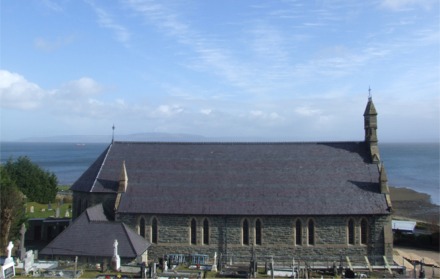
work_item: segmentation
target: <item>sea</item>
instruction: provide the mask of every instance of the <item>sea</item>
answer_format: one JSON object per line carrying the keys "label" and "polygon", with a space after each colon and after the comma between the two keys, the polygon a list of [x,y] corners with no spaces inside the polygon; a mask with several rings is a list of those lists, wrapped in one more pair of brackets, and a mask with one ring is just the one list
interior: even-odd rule
{"label": "sea", "polygon": [[[413,189],[418,192],[429,194],[433,203],[440,205],[440,188],[439,143],[381,143],[379,147],[382,161],[385,165],[387,173],[389,186]],[[72,143],[40,143],[18,142],[2,142],[0,145],[0,160],[3,165],[8,159],[15,159],[21,156],[27,156],[30,160],[38,165],[43,169],[53,173],[57,176],[59,185],[72,185],[80,176],[106,148],[110,144],[106,143],[88,143],[84,144]]]}

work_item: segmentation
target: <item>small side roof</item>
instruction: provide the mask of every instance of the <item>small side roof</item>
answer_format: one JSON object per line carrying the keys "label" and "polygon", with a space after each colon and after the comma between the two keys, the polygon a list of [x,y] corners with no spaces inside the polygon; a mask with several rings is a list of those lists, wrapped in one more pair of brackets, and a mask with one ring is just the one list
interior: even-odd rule
{"label": "small side roof", "polygon": [[143,254],[150,246],[149,242],[137,234],[125,224],[120,222],[109,221],[105,216],[102,204],[89,208],[82,214],[65,230],[59,235],[39,253],[43,255],[83,256],[113,257],[113,245],[115,238],[118,242],[118,253],[121,258],[135,258]]}
{"label": "small side roof", "polygon": [[414,221],[393,220],[392,221],[392,229],[395,230],[410,232],[413,232],[415,228],[416,224],[416,222]]}

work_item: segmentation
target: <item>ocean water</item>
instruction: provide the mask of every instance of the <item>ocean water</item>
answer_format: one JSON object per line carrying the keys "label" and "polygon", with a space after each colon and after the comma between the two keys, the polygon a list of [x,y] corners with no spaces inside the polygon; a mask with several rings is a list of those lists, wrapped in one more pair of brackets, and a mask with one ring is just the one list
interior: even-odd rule
{"label": "ocean water", "polygon": [[[433,203],[440,204],[439,143],[383,143],[379,145],[381,157],[385,165],[388,177],[388,182],[390,186],[408,188],[430,195]],[[26,156],[42,168],[56,174],[60,185],[72,185],[81,175],[105,149],[109,145],[106,143],[89,143],[85,144],[65,143],[36,143],[14,142],[4,142],[0,144],[0,159],[2,164],[10,158],[16,159],[20,156]]]}
{"label": "ocean water", "polygon": [[0,145],[0,160],[2,164],[10,158],[15,159],[21,156],[27,156],[30,160],[38,165],[43,169],[54,173],[57,176],[59,185],[72,185],[80,176],[96,159],[105,149],[109,145],[102,143],[79,144],[71,143],[38,143],[16,142],[2,142]]}
{"label": "ocean water", "polygon": [[440,158],[439,143],[384,143],[379,145],[381,157],[385,167],[388,177],[388,182],[389,186],[407,188],[420,192],[430,194],[432,203],[440,204]]}

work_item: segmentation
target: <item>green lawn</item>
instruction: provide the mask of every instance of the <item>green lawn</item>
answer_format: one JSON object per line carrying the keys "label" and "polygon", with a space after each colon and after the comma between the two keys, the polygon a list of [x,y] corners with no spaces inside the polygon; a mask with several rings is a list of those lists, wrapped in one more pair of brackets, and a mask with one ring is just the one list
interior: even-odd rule
{"label": "green lawn", "polygon": [[70,189],[71,185],[59,185],[57,186],[59,191],[68,191]]}
{"label": "green lawn", "polygon": [[[56,215],[56,210],[57,204],[56,202],[51,204],[51,210],[49,210],[48,205],[49,204],[42,204],[34,202],[29,202],[27,203],[26,204],[26,216],[29,218],[40,218],[55,217]],[[64,203],[64,204],[60,206],[60,213],[59,217],[64,219],[67,210],[68,212],[69,210],[69,216],[71,219],[72,214],[70,210],[72,205],[71,203]],[[34,213],[31,213],[31,209],[32,205],[34,208]]]}

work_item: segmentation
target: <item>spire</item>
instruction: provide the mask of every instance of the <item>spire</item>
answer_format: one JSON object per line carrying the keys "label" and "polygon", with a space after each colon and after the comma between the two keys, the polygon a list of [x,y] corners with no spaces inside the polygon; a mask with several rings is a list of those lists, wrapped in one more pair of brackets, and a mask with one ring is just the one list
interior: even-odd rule
{"label": "spire", "polygon": [[377,112],[372,99],[371,92],[371,87],[368,88],[369,93],[368,102],[363,115],[364,117],[365,141],[365,142],[369,144],[372,162],[378,163],[380,160],[379,152],[377,142],[378,144],[377,131]]}

